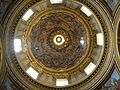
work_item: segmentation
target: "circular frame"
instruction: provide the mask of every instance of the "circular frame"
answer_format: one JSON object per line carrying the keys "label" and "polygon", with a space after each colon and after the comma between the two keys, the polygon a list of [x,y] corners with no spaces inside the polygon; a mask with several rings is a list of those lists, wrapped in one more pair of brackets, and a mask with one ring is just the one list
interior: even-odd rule
{"label": "circular frame", "polygon": [[[45,13],[43,11],[42,13],[43,15],[41,17],[45,14],[47,13],[49,14],[49,13],[53,11],[56,12],[60,12],[60,11],[64,12],[68,12],[73,14],[74,16],[73,12],[79,16],[77,17],[81,17],[79,18],[82,23],[84,23],[84,26],[87,33],[88,45],[88,47],[85,53],[80,59],[77,64],[77,65],[74,66],[68,69],[62,70],[61,69],[59,70],[60,69],[54,70],[55,69],[50,69],[46,67],[41,63],[39,62],[35,62],[39,60],[36,60],[36,59],[33,55],[30,48],[29,47],[27,52],[29,57],[30,54],[29,60],[30,59],[32,63],[33,68],[34,67],[35,68],[37,68],[33,66],[39,65],[37,66],[42,66],[41,69],[42,68],[45,69],[46,73],[50,73],[51,74],[56,73],[58,77],[58,73],[63,73],[64,76],[64,73],[72,73],[76,71],[81,67],[87,63],[86,66],[87,66],[89,62],[88,61],[88,60],[93,48],[93,44],[92,31],[87,22],[86,24],[87,19],[86,21],[81,15],[80,15],[76,12],[67,8],[62,8],[64,7],[60,8],[63,10],[59,10],[59,8],[55,8],[55,11],[53,8],[51,11],[51,8],[46,10],[45,9]],[[33,25],[38,22],[38,19],[41,14],[41,13],[37,15],[36,16],[35,21],[34,20],[30,22],[35,22],[34,24],[29,23],[28,25],[27,23],[28,27],[28,31],[30,31],[26,33],[27,36],[25,37],[29,39],[25,39],[26,41],[26,43],[30,41],[31,41],[29,37],[30,36],[30,32],[32,32],[29,30],[32,30]],[[30,45],[28,44],[28,46],[32,46]],[[41,70],[40,68],[40,73],[41,71]],[[75,15],[76,17],[77,15]],[[81,69],[83,69],[82,67]],[[77,69],[74,69],[75,68]]]}
{"label": "circular frame", "polygon": [[[120,72],[120,52],[119,48],[120,48],[119,44],[120,40],[120,33],[119,35],[120,29],[120,2],[119,2],[116,8],[118,9],[115,9],[114,14],[114,21],[113,22],[115,35],[115,39],[114,42],[115,40],[114,46],[115,44],[115,54],[116,52],[115,60],[115,64],[117,68],[118,72],[119,72]],[[120,73],[119,73],[119,74],[120,74]]]}

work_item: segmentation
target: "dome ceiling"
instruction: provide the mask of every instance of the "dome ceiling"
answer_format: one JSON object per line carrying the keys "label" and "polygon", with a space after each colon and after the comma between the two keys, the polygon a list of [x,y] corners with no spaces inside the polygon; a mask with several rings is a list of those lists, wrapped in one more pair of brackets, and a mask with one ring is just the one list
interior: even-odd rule
{"label": "dome ceiling", "polygon": [[[43,64],[47,67],[49,68],[56,69],[67,69],[74,66],[85,53],[87,49],[88,45],[88,41],[86,37],[87,37],[86,31],[85,28],[81,22],[74,16],[70,14],[65,12],[66,11],[61,11],[57,10],[57,12],[55,11],[52,12],[54,13],[49,13],[46,15],[41,17],[39,21],[39,19],[37,19],[38,21],[36,25],[32,27],[32,29],[31,34],[30,31],[28,31],[31,35],[27,37],[30,37],[31,45],[32,52],[35,58],[36,58]],[[83,43],[79,43],[82,42],[83,40]],[[84,42],[85,40],[85,44]],[[37,32],[39,33],[36,33]]]}
{"label": "dome ceiling", "polygon": [[[7,51],[6,50],[7,58],[7,63],[9,68],[9,72],[14,79],[17,83],[22,84],[25,89],[29,88],[36,89],[61,89],[66,90],[75,89],[96,88],[97,85],[101,84],[101,81],[106,78],[112,68],[113,64],[111,63],[112,59],[113,47],[112,41],[111,35],[112,37],[112,26],[110,22],[109,18],[103,9],[99,6],[99,2],[95,3],[94,1],[82,0],[78,1],[74,0],[61,0],[58,2],[50,0],[35,0],[33,1],[29,0],[24,1],[18,1],[11,10],[11,12],[7,16],[4,23],[6,26],[4,27],[5,31],[6,39],[5,39]],[[64,83],[62,86],[60,82]],[[105,26],[109,25],[109,27]]]}

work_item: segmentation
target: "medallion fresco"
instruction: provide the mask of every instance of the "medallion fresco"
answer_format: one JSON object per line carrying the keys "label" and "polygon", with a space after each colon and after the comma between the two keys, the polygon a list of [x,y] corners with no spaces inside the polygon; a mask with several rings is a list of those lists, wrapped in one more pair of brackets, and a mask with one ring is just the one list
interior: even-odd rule
{"label": "medallion fresco", "polygon": [[[32,53],[34,54],[35,58],[36,58],[46,66],[46,67],[54,69],[69,68],[75,65],[80,59],[84,54],[86,52],[88,40],[87,42],[87,33],[84,26],[83,25],[80,21],[79,18],[75,18],[77,17],[73,15],[66,12],[53,12],[55,13],[50,13],[41,17],[38,23],[33,27],[31,32],[30,34],[31,42],[32,40],[31,45]],[[57,45],[54,43],[52,43],[54,38],[56,35],[60,35],[64,37],[65,38],[65,42],[61,45]],[[82,41],[83,43],[80,42]]]}

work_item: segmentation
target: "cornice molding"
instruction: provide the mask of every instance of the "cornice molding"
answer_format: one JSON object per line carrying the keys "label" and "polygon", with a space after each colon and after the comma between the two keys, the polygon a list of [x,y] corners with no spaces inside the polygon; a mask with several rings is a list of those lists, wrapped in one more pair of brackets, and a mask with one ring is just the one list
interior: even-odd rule
{"label": "cornice molding", "polygon": [[97,0],[101,2],[99,3],[103,3],[102,4],[108,11],[111,17],[113,16],[113,12],[111,8],[109,6],[105,0]]}

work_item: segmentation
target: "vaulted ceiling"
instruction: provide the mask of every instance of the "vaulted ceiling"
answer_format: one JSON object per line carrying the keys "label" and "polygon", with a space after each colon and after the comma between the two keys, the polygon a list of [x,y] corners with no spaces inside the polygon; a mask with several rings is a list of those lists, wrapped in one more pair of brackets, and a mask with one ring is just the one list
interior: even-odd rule
{"label": "vaulted ceiling", "polygon": [[113,71],[113,70],[117,70],[118,74],[120,74],[120,0],[59,0],[23,0],[25,1],[18,0],[14,1],[8,0],[2,0],[0,6],[0,54],[0,81],[1,79],[0,86],[4,89],[7,78],[9,78],[12,83],[18,88],[23,89],[30,89],[37,90],[35,89],[46,90],[72,90],[95,89],[99,89],[109,78]]}

